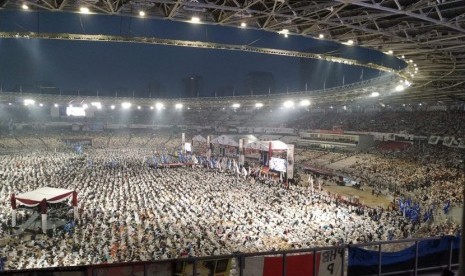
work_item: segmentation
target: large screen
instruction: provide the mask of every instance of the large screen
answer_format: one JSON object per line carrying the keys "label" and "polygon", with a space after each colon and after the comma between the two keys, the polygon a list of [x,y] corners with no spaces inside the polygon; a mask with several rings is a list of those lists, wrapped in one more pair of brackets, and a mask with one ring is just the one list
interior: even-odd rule
{"label": "large screen", "polygon": [[82,117],[86,116],[85,108],[81,107],[66,107],[66,115],[69,116],[73,116]]}
{"label": "large screen", "polygon": [[269,162],[269,168],[272,170],[283,172],[286,172],[286,160],[284,159],[272,157]]}

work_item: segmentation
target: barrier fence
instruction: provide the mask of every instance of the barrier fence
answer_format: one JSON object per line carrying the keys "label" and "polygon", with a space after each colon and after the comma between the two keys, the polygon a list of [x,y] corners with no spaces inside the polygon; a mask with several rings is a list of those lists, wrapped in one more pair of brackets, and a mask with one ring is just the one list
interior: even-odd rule
{"label": "barrier fence", "polygon": [[354,275],[358,276],[369,275],[440,275],[443,269],[452,270],[458,268],[460,238],[449,236],[446,237],[378,242],[363,244],[289,250],[285,251],[246,253],[239,253],[230,255],[203,257],[191,257],[176,259],[145,262],[121,263],[25,270],[11,270],[3,273],[11,275],[104,276],[120,275],[125,276],[142,276],[155,275],[168,276],[172,275],[257,276],[335,276]]}

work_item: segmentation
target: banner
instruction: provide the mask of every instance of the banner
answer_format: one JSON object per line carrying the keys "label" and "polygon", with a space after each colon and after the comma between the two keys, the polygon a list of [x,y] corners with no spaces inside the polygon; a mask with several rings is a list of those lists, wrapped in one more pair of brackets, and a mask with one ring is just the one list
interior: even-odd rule
{"label": "banner", "polygon": [[[421,241],[418,245],[418,268],[424,268],[438,266],[444,266],[448,264],[449,256],[449,249],[452,245],[453,255],[452,263],[458,263],[460,238],[448,236],[440,239]],[[348,275],[367,275],[378,274],[378,263],[379,255],[378,251],[374,251],[356,247],[350,247],[349,252]],[[395,252],[381,252],[381,265],[382,273],[386,273],[413,269],[415,260],[416,247],[413,245],[403,250]]]}
{"label": "banner", "polygon": [[287,178],[289,179],[293,179],[294,169],[294,145],[292,144],[288,144],[287,155]]}
{"label": "banner", "polygon": [[240,165],[244,165],[245,156],[244,155],[244,139],[239,139],[239,163]]}
{"label": "banner", "polygon": [[181,144],[184,145],[185,145],[185,134],[183,131],[182,135],[182,139]]}

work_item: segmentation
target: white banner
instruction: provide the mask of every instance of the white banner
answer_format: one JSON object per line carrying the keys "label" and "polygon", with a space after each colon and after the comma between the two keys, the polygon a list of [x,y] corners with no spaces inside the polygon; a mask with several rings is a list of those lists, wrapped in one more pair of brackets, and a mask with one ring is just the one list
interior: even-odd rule
{"label": "white banner", "polygon": [[289,179],[293,179],[294,169],[294,145],[292,144],[288,144],[287,155],[287,178]]}

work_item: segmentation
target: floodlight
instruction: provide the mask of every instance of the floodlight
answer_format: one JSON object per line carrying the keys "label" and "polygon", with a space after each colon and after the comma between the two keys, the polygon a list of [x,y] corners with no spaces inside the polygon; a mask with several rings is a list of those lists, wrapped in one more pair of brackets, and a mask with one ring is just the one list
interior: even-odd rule
{"label": "floodlight", "polygon": [[43,107],[43,104],[41,103],[38,105],[41,107]]}
{"label": "floodlight", "polygon": [[90,12],[89,8],[87,7],[81,7],[80,9],[80,13],[87,14],[91,13]]}
{"label": "floodlight", "polygon": [[157,103],[156,103],[155,107],[159,110],[164,108],[164,107],[163,103],[159,102]]}
{"label": "floodlight", "polygon": [[240,26],[243,28],[244,28],[248,25],[244,22],[242,22]]}
{"label": "floodlight", "polygon": [[24,4],[22,5],[22,9],[27,10],[29,9],[28,5]]}
{"label": "floodlight", "polygon": [[398,92],[400,92],[404,90],[404,86],[402,85],[398,85],[395,87],[395,91]]}
{"label": "floodlight", "polygon": [[350,38],[347,42],[348,45],[353,45],[354,43],[355,42],[351,39]]}
{"label": "floodlight", "polygon": [[310,105],[310,101],[308,100],[303,100],[300,102],[300,106],[309,106]]}
{"label": "floodlight", "polygon": [[393,50],[388,50],[388,54],[392,55],[393,54]]}
{"label": "floodlight", "polygon": [[129,102],[123,102],[121,105],[123,109],[129,109],[131,107],[131,103]]}
{"label": "floodlight", "polygon": [[196,23],[200,23],[200,18],[195,16],[194,15],[191,19],[191,23],[198,24]]}
{"label": "floodlight", "polygon": [[183,104],[179,103],[177,103],[176,105],[175,103],[175,108],[178,109],[182,109],[183,108]]}
{"label": "floodlight", "polygon": [[139,11],[139,16],[144,17],[146,14],[144,11]]}
{"label": "floodlight", "polygon": [[240,106],[240,104],[239,103],[236,103],[232,104],[232,107],[235,108],[239,108]]}
{"label": "floodlight", "polygon": [[263,107],[263,103],[256,103],[255,106],[256,108],[260,108]]}
{"label": "floodlight", "polygon": [[115,109],[115,105],[111,105],[110,107],[113,111]]}
{"label": "floodlight", "polygon": [[102,106],[100,102],[91,102],[91,106],[93,106],[97,108],[97,109],[101,109]]}
{"label": "floodlight", "polygon": [[150,109],[153,110],[155,108],[152,106],[150,106]]}
{"label": "floodlight", "polygon": [[137,106],[137,109],[140,110],[141,108],[141,106]]}
{"label": "floodlight", "polygon": [[25,99],[24,102],[25,107],[26,106],[30,105],[34,105],[35,104],[35,100],[31,99]]}
{"label": "floodlight", "polygon": [[13,104],[11,102],[7,104],[10,106]]}
{"label": "floodlight", "polygon": [[294,102],[290,100],[286,101],[283,103],[283,105],[284,107],[289,108],[293,107],[294,106]]}
{"label": "floodlight", "polygon": [[54,107],[58,108],[56,107],[58,107],[60,106],[56,103],[55,102]]}
{"label": "floodlight", "polygon": [[324,34],[319,34],[319,38],[322,39],[324,39],[325,35],[324,37]]}
{"label": "floodlight", "polygon": [[380,93],[378,92],[372,92],[370,96],[371,97],[379,97],[380,95]]}

